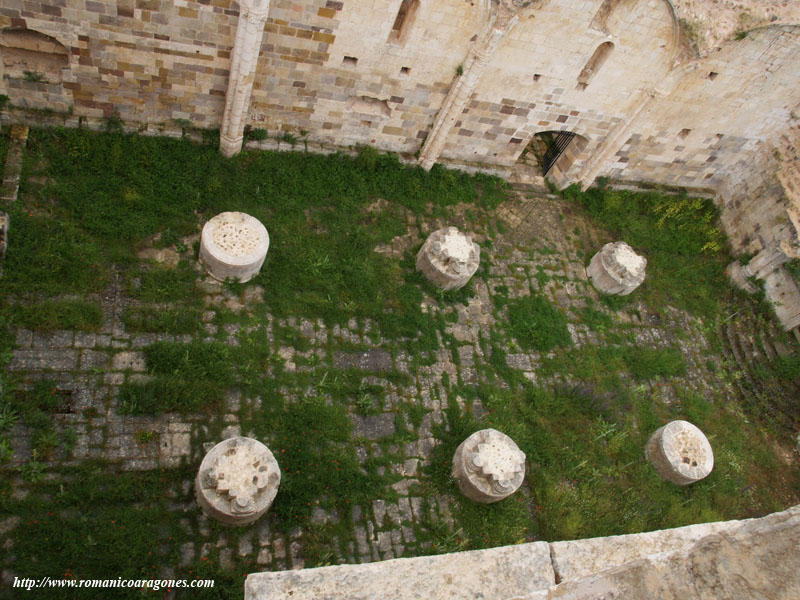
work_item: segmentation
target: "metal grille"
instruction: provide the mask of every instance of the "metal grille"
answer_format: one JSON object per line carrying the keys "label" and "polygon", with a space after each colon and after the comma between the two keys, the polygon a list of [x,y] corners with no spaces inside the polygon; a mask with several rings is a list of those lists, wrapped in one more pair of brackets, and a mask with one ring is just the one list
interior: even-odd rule
{"label": "metal grille", "polygon": [[542,169],[543,175],[546,175],[573,139],[576,134],[569,132],[561,132],[554,136],[553,141],[546,150],[542,158]]}

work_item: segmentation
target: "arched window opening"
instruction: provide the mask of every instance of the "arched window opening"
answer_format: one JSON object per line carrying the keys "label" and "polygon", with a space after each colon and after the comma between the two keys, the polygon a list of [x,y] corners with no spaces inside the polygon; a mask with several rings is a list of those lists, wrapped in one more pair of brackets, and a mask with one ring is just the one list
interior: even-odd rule
{"label": "arched window opening", "polygon": [[404,44],[410,30],[419,5],[419,0],[401,0],[400,6],[387,42],[397,44]]}
{"label": "arched window opening", "polygon": [[62,82],[62,69],[69,66],[69,54],[67,49],[59,42],[55,38],[36,31],[25,29],[5,29],[0,32],[0,58],[4,77],[36,82],[57,83]]}
{"label": "arched window opening", "polygon": [[578,89],[582,90],[586,88],[590,82],[597,74],[609,57],[614,48],[613,42],[605,42],[599,45],[581,72],[578,77]]}

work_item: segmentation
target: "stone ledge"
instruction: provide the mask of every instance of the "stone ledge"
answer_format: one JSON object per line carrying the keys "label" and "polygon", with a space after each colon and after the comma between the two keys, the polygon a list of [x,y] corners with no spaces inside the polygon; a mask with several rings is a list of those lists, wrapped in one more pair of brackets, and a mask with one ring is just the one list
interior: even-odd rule
{"label": "stone ledge", "polygon": [[574,580],[594,574],[604,570],[614,568],[649,555],[672,551],[685,550],[704,537],[720,532],[738,528],[743,521],[728,521],[693,525],[679,528],[633,534],[550,543],[554,569],[561,581]]}
{"label": "stone ledge", "polygon": [[533,593],[554,585],[555,579],[549,556],[549,546],[545,541],[520,545],[434,556],[392,560],[358,565],[343,565],[302,570],[252,574],[248,576],[245,585],[245,600],[269,600],[281,598],[296,600],[371,600],[377,598],[390,598],[394,600],[472,600],[478,597],[500,600]]}
{"label": "stone ledge", "polygon": [[799,505],[762,518],[702,524],[644,533],[553,543],[540,542],[483,550],[355,565],[344,565],[303,570],[250,574],[245,583],[245,600],[267,600],[290,597],[294,600],[364,600],[389,597],[393,600],[463,600],[481,598],[488,600],[595,600],[605,598],[683,600],[717,598],[792,600],[800,597],[800,556],[795,550],[800,534],[800,509]]}
{"label": "stone ledge", "polygon": [[[628,600],[683,600],[720,599],[753,600],[767,598],[771,600],[794,600],[800,597],[800,556],[797,551],[797,541],[800,536],[800,504],[785,511],[762,518],[716,524],[726,526],[692,543],[683,543],[680,549],[637,558],[620,566],[578,579],[567,581],[549,590],[516,596],[520,600],[596,600],[600,598],[616,598]],[[679,534],[688,527],[664,532],[652,532]],[[602,538],[612,545],[615,538]]]}

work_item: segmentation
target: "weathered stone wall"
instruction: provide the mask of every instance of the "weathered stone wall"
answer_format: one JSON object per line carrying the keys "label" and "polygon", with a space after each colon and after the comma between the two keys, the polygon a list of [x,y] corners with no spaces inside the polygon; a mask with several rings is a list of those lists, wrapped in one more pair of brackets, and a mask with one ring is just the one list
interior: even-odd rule
{"label": "weathered stone wall", "polygon": [[[477,89],[461,124],[454,127],[442,154],[449,160],[493,163],[512,168],[524,148],[535,133],[554,130],[575,132],[590,141],[571,169],[577,172],[613,127],[626,119],[645,88],[652,86],[668,72],[671,55],[675,51],[674,26],[667,2],[634,1],[618,4],[601,25],[595,17],[602,3],[594,3],[593,10],[587,10],[584,2],[565,1],[551,2],[523,17],[499,48]],[[582,73],[598,46],[609,40],[615,45],[609,56],[584,86],[578,85]]]}
{"label": "weathered stone wall", "polygon": [[43,1],[3,0],[0,10],[0,26],[11,29],[30,29],[49,35],[69,50],[69,64],[63,75],[60,92],[54,86],[3,75],[0,92],[8,95],[14,105],[67,110],[72,105],[77,116],[106,117],[117,111],[123,120],[141,123],[154,123],[176,119],[189,119],[199,127],[218,127],[224,102],[232,43],[238,16],[238,7],[229,0],[213,0],[204,4],[186,0],[61,0]]}
{"label": "weathered stone wall", "polygon": [[695,63],[695,67],[678,84],[672,93],[656,102],[650,113],[637,130],[633,131],[606,172],[611,177],[632,180],[640,180],[691,187],[720,188],[728,176],[740,177],[742,170],[749,171],[755,151],[762,149],[764,141],[774,137],[787,126],[800,99],[796,84],[800,68],[800,26],[775,26],[751,32],[744,40],[727,42],[720,52],[709,58]]}
{"label": "weathered stone wall", "polygon": [[[249,126],[267,129],[274,137],[289,132],[312,143],[341,148],[365,143],[411,156],[421,147],[444,111],[456,118],[435,132],[436,148],[426,148],[425,160],[508,174],[534,135],[546,131],[569,131],[579,135],[550,176],[560,186],[579,180],[589,184],[597,175],[720,191],[726,225],[737,250],[757,250],[762,242],[788,235],[784,193],[769,173],[797,158],[775,159],[772,149],[800,112],[800,97],[796,84],[800,70],[800,27],[789,24],[800,13],[777,2],[752,0],[758,23],[773,23],[737,40],[705,27],[715,51],[702,58],[691,53],[696,31],[681,30],[680,20],[709,23],[715,6],[698,0],[677,2],[678,13],[668,0],[538,0],[522,8],[512,3],[416,0],[276,0],[270,4],[247,119]],[[0,13],[0,94],[8,94],[13,105],[75,113],[74,117],[101,119],[117,112],[129,128],[158,130],[157,125],[185,119],[200,127],[215,128],[221,124],[240,6],[230,0],[55,0],[43,1],[3,0]],[[453,96],[463,67],[479,52],[481,63],[453,109]],[[487,33],[492,14],[498,10],[515,13],[502,33]],[[396,19],[402,5],[409,10],[401,28]],[[494,34],[497,44],[481,45]],[[725,15],[737,9],[726,2]]]}
{"label": "weathered stone wall", "polygon": [[456,69],[465,52],[470,38],[480,27],[482,8],[459,0],[421,2],[404,42],[389,39],[401,0],[378,2],[354,0],[346,2],[312,0],[300,6],[291,2],[272,2],[250,112],[252,125],[270,130],[308,131],[310,139],[338,145],[370,144],[388,150],[412,153],[418,149],[454,78]]}
{"label": "weathered stone wall", "polygon": [[786,211],[787,207],[783,188],[776,175],[779,165],[773,150],[768,143],[764,142],[751,151],[742,153],[741,169],[732,171],[721,186],[718,201],[722,209],[721,217],[724,229],[728,235],[734,252],[756,253],[766,246],[769,242],[782,239],[790,239],[793,233]]}

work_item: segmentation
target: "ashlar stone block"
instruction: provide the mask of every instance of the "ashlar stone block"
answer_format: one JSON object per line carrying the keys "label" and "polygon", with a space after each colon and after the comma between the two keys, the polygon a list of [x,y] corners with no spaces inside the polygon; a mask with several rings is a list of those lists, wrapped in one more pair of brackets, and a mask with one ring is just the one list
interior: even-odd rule
{"label": "ashlar stone block", "polygon": [[677,485],[688,485],[706,477],[712,472],[714,462],[713,451],[706,437],[699,428],[689,422],[681,420],[677,420],[669,423],[656,430],[650,438],[646,446],[645,454],[647,459],[653,466],[662,478]]}
{"label": "ashlar stone block", "polygon": [[416,263],[416,268],[424,274],[431,283],[444,290],[454,290],[465,286],[478,269],[480,258],[480,248],[471,238],[454,227],[448,227],[433,232],[424,243],[417,256]]}
{"label": "ashlar stone block", "polygon": [[633,292],[644,280],[647,261],[644,257],[637,255],[627,243],[621,241],[607,244],[593,257],[587,269],[587,275],[596,289],[604,294],[627,295]]}
{"label": "ashlar stone block", "polygon": [[269,448],[257,440],[243,437],[234,437],[215,445],[204,457],[195,480],[195,491],[198,504],[206,515],[223,523],[231,525],[241,525],[254,522],[268,511],[277,493],[281,478],[281,473],[277,462]]}
{"label": "ashlar stone block", "polygon": [[485,429],[474,433],[458,446],[454,456],[452,473],[464,495],[474,501],[487,504],[499,501],[514,493],[520,486],[524,478],[525,470],[525,455],[510,437],[494,429]]}
{"label": "ashlar stone block", "polygon": [[223,212],[209,220],[203,227],[199,255],[200,261],[211,276],[218,280],[223,281],[229,278],[245,282],[256,276],[263,265],[269,246],[269,235],[264,225],[252,216],[239,212]]}

